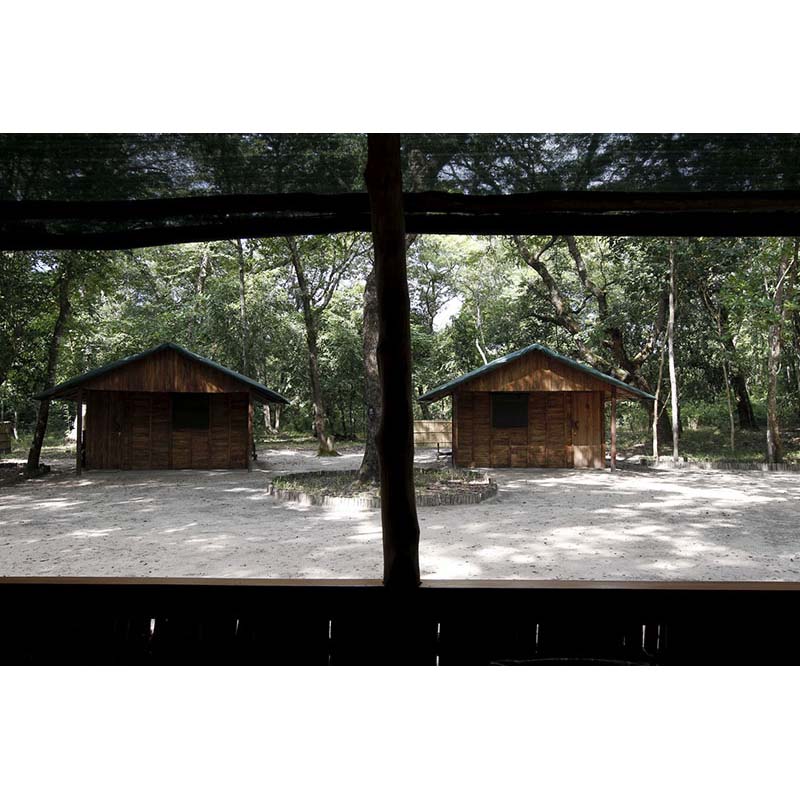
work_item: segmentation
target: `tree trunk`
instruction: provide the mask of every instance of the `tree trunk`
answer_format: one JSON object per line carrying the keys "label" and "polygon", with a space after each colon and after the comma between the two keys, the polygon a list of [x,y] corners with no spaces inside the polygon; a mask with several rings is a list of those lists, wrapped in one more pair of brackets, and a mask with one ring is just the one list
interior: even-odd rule
{"label": "tree trunk", "polygon": [[241,352],[241,373],[246,374],[248,365],[247,352],[247,330],[246,307],[245,282],[245,260],[242,239],[236,239],[238,267],[240,318]]}
{"label": "tree trunk", "polygon": [[767,460],[771,465],[783,462],[783,450],[777,406],[777,384],[780,365],[783,329],[784,324],[787,320],[786,298],[792,295],[793,272],[797,267],[799,240],[794,239],[794,257],[787,253],[779,262],[773,302],[774,321],[769,330],[769,347],[767,371],[768,375],[767,411],[768,418],[767,427]]}
{"label": "tree trunk", "polygon": [[367,277],[364,294],[363,327],[363,350],[365,377],[366,423],[366,437],[364,454],[358,475],[358,480],[363,483],[378,483],[380,479],[380,465],[376,441],[376,436],[381,417],[381,390],[377,356],[377,349],[379,334],[379,319],[377,303],[377,291],[374,267]]}
{"label": "tree trunk", "polygon": [[[48,349],[48,358],[43,391],[52,388],[55,384],[58,359],[62,340],[71,311],[71,305],[69,297],[70,289],[70,279],[69,266],[61,274],[58,280],[58,295],[59,309]],[[39,469],[41,452],[46,432],[49,415],[50,398],[43,398],[40,402],[38,411],[37,420],[31,447],[29,453],[26,468],[28,472],[33,473]]]}
{"label": "tree trunk", "polygon": [[195,331],[201,320],[201,316],[199,312],[199,306],[201,305],[206,280],[209,257],[209,246],[204,246],[195,282],[195,312],[189,321],[187,336],[191,347],[195,345]]}
{"label": "tree trunk", "polygon": [[293,238],[289,236],[288,241],[299,290],[307,341],[310,385],[313,411],[313,432],[318,441],[318,456],[339,455],[335,450],[333,437],[328,434],[326,426],[326,414],[319,369],[318,340],[318,320],[314,309],[300,255]]}
{"label": "tree trunk", "polygon": [[723,356],[722,368],[726,391],[726,395],[729,417],[730,441],[730,448],[732,453],[735,452],[735,427],[733,405],[727,366]]}
{"label": "tree trunk", "polygon": [[671,393],[672,427],[673,455],[673,462],[677,463],[679,459],[679,423],[678,390],[674,350],[674,337],[676,302],[676,276],[674,246],[674,240],[670,240],[669,248],[670,281],[669,304],[669,315],[667,332],[668,346],[668,357]]}
{"label": "tree trunk", "polygon": [[276,404],[274,411],[274,415],[275,425],[274,430],[277,434],[280,430],[280,422],[281,416],[282,404]]}
{"label": "tree trunk", "polygon": [[737,412],[739,423],[739,427],[743,430],[758,430],[758,426],[747,386],[746,379],[738,370],[734,372],[732,367],[731,382],[736,398]]}
{"label": "tree trunk", "polygon": [[270,407],[268,403],[264,402],[262,405],[262,409],[264,422],[267,432],[271,432],[274,430],[272,426],[271,411]]}
{"label": "tree trunk", "polygon": [[716,318],[722,343],[728,358],[730,384],[735,395],[740,429],[745,430],[754,430],[758,429],[745,377],[737,365],[737,351],[733,336],[730,330],[728,309],[720,303]]}
{"label": "tree trunk", "polygon": [[655,463],[659,463],[659,433],[658,429],[659,411],[659,400],[662,383],[665,349],[664,345],[662,344],[659,362],[659,368],[657,384],[655,390],[655,399],[652,406],[651,422],[652,436],[652,450],[653,458]]}
{"label": "tree trunk", "polygon": [[368,138],[368,162],[365,176],[370,200],[379,320],[379,335],[377,355],[381,385],[382,414],[377,439],[381,476],[380,490],[384,561],[384,585],[394,590],[411,589],[420,584],[419,553],[419,524],[416,511],[413,466],[414,453],[411,366],[410,300],[408,287],[399,136],[394,134],[370,134]]}

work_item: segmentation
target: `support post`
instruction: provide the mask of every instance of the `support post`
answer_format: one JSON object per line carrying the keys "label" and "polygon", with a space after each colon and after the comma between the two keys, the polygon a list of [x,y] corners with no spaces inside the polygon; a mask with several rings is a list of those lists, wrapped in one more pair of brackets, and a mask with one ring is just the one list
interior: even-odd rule
{"label": "support post", "polygon": [[611,388],[611,409],[610,432],[611,439],[610,464],[610,468],[613,473],[616,469],[617,444],[616,433],[617,392],[616,386]]}
{"label": "support post", "polygon": [[368,160],[365,178],[369,196],[374,252],[379,328],[377,352],[383,412],[376,439],[380,468],[380,485],[385,587],[395,589],[413,589],[419,585],[419,526],[416,509],[413,473],[413,425],[411,361],[410,304],[407,277],[405,227],[403,204],[399,134],[368,134]]}
{"label": "support post", "polygon": [[248,471],[252,471],[252,455],[251,455],[254,444],[253,437],[253,404],[252,393],[248,393],[248,425],[247,448],[246,463]]}
{"label": "support post", "polygon": [[79,389],[77,395],[76,430],[76,475],[79,476],[82,474],[82,450],[83,428],[83,390]]}

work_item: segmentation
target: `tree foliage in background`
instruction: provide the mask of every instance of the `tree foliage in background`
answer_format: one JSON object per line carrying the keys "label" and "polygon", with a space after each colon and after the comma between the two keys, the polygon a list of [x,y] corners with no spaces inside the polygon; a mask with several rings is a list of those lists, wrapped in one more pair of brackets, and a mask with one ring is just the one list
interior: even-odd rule
{"label": "tree foliage in background", "polygon": [[[315,404],[323,410],[325,440],[364,438],[367,426],[364,344],[364,286],[372,268],[367,237],[353,235],[221,242],[144,249],[126,253],[70,253],[0,254],[0,410],[30,436],[40,407],[31,399],[47,382],[48,354],[59,312],[58,279],[68,269],[70,308],[58,349],[54,380],[60,380],[169,340],[222,363],[245,372],[291,400],[286,410],[267,407],[256,419],[257,435],[293,432],[318,435]],[[669,244],[667,240],[597,237],[461,237],[429,235],[410,238],[408,253],[415,390],[420,393],[501,355],[537,341],[655,393],[666,332],[669,289]],[[796,425],[800,404],[800,308],[792,239],[675,239],[678,306],[675,323],[675,354],[680,429],[698,425],[715,427],[726,444],[740,431],[761,430],[766,454],[766,429],[775,442],[781,430]],[[53,432],[65,432],[71,421],[69,407],[56,403],[49,423]],[[621,419],[649,431],[648,416],[627,406]],[[448,401],[415,408],[418,416],[448,416]],[[666,367],[661,365],[660,409],[671,404]],[[660,414],[662,444],[670,439],[671,412]],[[310,368],[311,344],[316,351],[317,389]],[[774,401],[773,426],[767,426],[771,391]],[[305,289],[300,285],[296,261],[300,263]]]}

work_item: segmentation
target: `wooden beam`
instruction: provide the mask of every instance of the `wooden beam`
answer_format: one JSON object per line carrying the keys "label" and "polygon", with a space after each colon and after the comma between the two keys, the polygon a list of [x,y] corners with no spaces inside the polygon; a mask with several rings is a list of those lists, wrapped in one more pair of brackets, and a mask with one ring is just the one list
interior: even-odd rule
{"label": "wooden beam", "polygon": [[616,387],[612,387],[611,392],[611,410],[610,433],[611,441],[610,464],[610,468],[613,473],[616,469],[617,441],[616,421],[617,403],[617,391]]}
{"label": "wooden beam", "polygon": [[380,484],[384,563],[384,584],[391,589],[413,589],[420,584],[419,553],[419,525],[416,511],[413,472],[413,427],[411,359],[410,303],[407,277],[405,227],[404,220],[399,136],[395,134],[370,134],[368,138],[368,162],[365,176],[370,199],[379,323],[378,357],[382,402],[382,416],[376,439],[380,468]]}
{"label": "wooden beam", "polygon": [[[794,236],[800,234],[800,192],[637,193],[639,192],[547,192],[512,195],[469,195],[441,192],[406,193],[403,197],[407,233],[526,235],[757,236]],[[113,250],[225,239],[327,234],[372,230],[367,195],[360,193],[321,195],[302,193],[279,195],[245,195],[130,201],[80,201],[0,202],[0,250],[83,249]]]}
{"label": "wooden beam", "polygon": [[82,474],[82,461],[81,456],[83,432],[83,392],[80,388],[77,393],[76,432],[76,475],[79,476]]}
{"label": "wooden beam", "polygon": [[[800,191],[662,192],[593,191],[548,191],[508,194],[468,194],[440,191],[406,192],[403,196],[405,213],[532,214],[548,212],[597,213],[644,211],[661,212],[717,211],[740,212],[800,212]],[[296,192],[292,193],[218,195],[157,199],[99,201],[0,201],[0,219],[18,222],[71,220],[102,221],[176,221],[183,218],[265,214],[369,214],[369,196],[363,192],[327,193]]]}

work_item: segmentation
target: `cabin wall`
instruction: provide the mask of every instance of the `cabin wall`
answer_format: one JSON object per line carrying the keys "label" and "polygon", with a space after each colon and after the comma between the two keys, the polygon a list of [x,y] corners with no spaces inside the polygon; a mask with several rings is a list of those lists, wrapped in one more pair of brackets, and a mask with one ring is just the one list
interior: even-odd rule
{"label": "cabin wall", "polygon": [[247,467],[249,394],[245,392],[210,394],[208,429],[173,430],[171,394],[161,392],[88,390],[84,392],[86,407],[84,430],[87,469],[197,469],[242,468]]}
{"label": "cabin wall", "polygon": [[528,426],[519,428],[493,428],[491,412],[492,395],[489,391],[471,392],[458,392],[454,397],[453,437],[454,441],[453,462],[460,467],[556,467],[605,468],[603,391],[553,391],[528,393]]}

